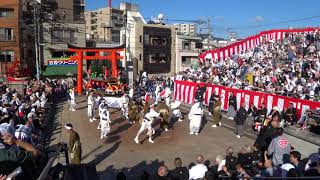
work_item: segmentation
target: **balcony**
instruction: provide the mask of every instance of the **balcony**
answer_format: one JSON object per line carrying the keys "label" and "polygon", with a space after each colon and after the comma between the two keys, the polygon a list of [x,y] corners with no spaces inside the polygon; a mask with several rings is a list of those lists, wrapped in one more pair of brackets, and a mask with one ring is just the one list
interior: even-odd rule
{"label": "balcony", "polygon": [[4,34],[0,35],[0,41],[3,42],[12,42],[16,40],[15,36],[11,36],[3,35]]}
{"label": "balcony", "polygon": [[199,53],[200,51],[200,49],[192,48],[182,48],[177,51],[181,52],[194,53]]}

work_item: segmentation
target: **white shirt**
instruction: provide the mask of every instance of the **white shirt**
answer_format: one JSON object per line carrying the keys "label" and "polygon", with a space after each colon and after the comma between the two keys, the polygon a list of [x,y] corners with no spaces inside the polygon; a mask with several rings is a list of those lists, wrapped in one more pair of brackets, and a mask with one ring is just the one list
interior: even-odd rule
{"label": "white shirt", "polygon": [[208,170],[206,166],[203,164],[198,164],[194,166],[189,170],[189,180],[201,179],[204,178],[205,174]]}
{"label": "white shirt", "polygon": [[88,105],[94,105],[94,97],[91,95],[89,95],[88,100]]}
{"label": "white shirt", "polygon": [[151,109],[145,116],[147,119],[152,120],[154,120],[152,119],[160,116],[160,113],[157,113],[155,110]]}
{"label": "white shirt", "polygon": [[132,87],[129,91],[129,97],[132,98],[134,94],[134,89]]}
{"label": "white shirt", "polygon": [[198,102],[196,103],[192,106],[188,116],[189,116],[189,119],[191,119],[191,116],[194,115],[201,115],[202,117],[203,113],[203,109],[200,107],[200,103]]}

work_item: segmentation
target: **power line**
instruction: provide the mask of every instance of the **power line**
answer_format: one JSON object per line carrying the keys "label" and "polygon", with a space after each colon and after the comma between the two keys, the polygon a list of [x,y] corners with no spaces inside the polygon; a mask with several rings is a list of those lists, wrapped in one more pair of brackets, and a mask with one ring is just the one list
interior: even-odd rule
{"label": "power line", "polygon": [[276,25],[289,23],[293,22],[297,22],[309,20],[320,18],[320,15],[314,15],[316,16],[312,16],[300,18],[295,19],[285,20],[280,21],[266,24],[255,25],[247,26],[231,27],[229,28],[232,29],[245,29],[254,28],[263,27],[272,26]]}

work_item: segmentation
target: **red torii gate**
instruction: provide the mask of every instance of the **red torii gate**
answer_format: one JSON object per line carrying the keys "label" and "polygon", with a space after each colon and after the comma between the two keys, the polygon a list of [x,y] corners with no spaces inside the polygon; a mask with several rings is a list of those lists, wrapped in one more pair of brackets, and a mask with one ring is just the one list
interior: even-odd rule
{"label": "red torii gate", "polygon": [[[118,73],[117,62],[117,60],[120,60],[124,57],[118,55],[118,52],[124,51],[124,46],[115,47],[111,48],[94,48],[78,47],[69,45],[68,47],[68,51],[70,52],[74,52],[78,55],[72,56],[70,56],[70,60],[74,60],[77,61],[77,91],[80,96],[82,93],[82,85],[83,75],[82,77],[83,71],[83,60],[111,60],[112,77],[117,77]],[[104,52],[110,54],[105,56],[100,56],[100,52]],[[88,51],[89,52],[95,55],[89,56],[87,55]]]}

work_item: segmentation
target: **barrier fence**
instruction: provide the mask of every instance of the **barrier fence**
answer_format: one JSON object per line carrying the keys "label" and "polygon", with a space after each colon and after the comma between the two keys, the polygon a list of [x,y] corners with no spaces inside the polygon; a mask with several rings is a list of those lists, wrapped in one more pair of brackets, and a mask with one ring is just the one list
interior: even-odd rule
{"label": "barrier fence", "polygon": [[236,96],[238,109],[243,101],[245,103],[245,107],[247,110],[252,103],[258,108],[263,103],[265,104],[269,114],[273,106],[276,106],[282,111],[289,106],[291,102],[297,110],[298,119],[307,109],[320,109],[320,102],[306,100],[295,98],[283,96],[261,92],[237,89],[211,84],[203,83],[199,83],[183,81],[175,80],[174,87],[174,99],[180,101],[190,104],[194,103],[195,94],[199,84],[201,86],[206,86],[206,90],[204,94],[204,104],[208,106],[211,95],[214,93],[221,98],[221,110],[228,110],[228,105],[229,97],[231,92]]}

